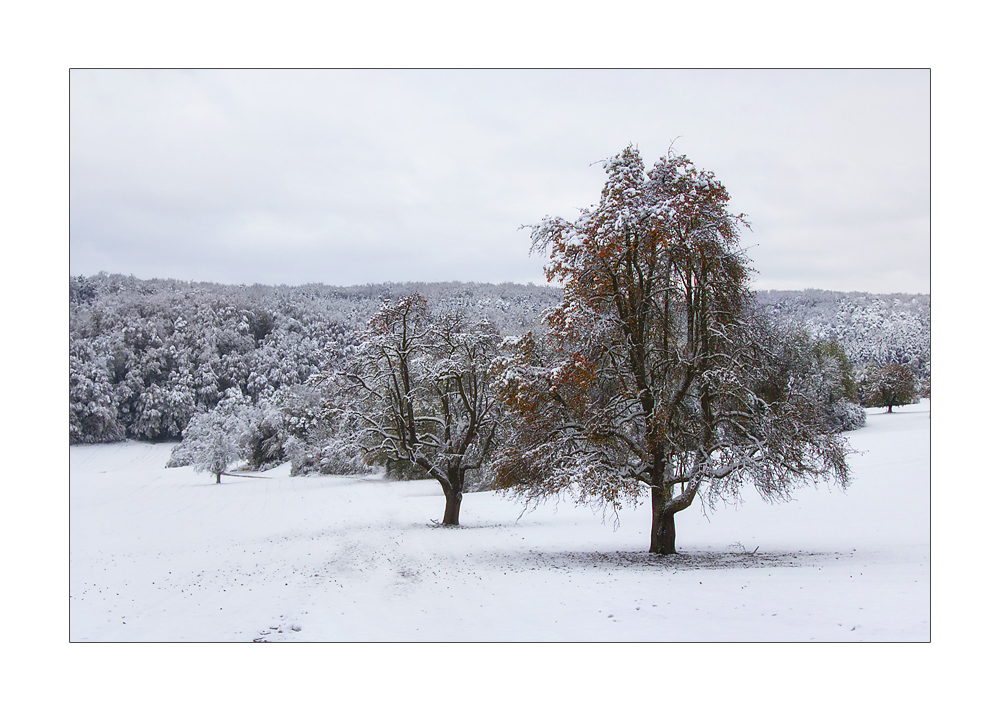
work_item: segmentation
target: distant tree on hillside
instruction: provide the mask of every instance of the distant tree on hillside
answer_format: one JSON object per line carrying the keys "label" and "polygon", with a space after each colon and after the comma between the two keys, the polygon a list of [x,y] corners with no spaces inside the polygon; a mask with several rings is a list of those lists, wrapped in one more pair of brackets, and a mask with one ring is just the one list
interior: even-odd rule
{"label": "distant tree on hillside", "polygon": [[[221,484],[221,476],[232,462],[236,461],[242,454],[239,445],[231,434],[222,429],[209,426],[205,433],[199,437],[198,456],[193,464],[195,472],[207,471],[215,475],[217,484]],[[200,427],[199,419],[194,419],[191,424],[196,432]]]}
{"label": "distant tree on hillside", "polygon": [[890,364],[875,369],[867,374],[864,392],[866,405],[877,407],[888,407],[888,413],[892,413],[893,407],[913,403],[917,400],[916,387],[916,381],[913,373],[906,365]]}
{"label": "distant tree on hillside", "polygon": [[216,476],[216,483],[221,484],[221,476],[232,463],[248,458],[248,445],[253,429],[251,414],[252,407],[239,390],[234,388],[227,391],[222,401],[210,412],[197,414],[191,418],[183,433],[183,440],[172,451],[167,467],[192,465],[196,473],[207,471]]}

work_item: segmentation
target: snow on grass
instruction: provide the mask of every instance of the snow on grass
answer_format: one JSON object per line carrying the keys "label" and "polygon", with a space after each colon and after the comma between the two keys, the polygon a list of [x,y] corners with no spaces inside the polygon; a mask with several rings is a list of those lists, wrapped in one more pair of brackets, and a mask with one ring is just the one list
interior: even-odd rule
{"label": "snow on grass", "polygon": [[291,478],[287,465],[253,478],[223,477],[223,485],[189,468],[165,469],[171,446],[133,443],[70,448],[70,640],[75,641],[928,641],[930,637],[929,406],[926,401],[889,414],[869,409],[867,428],[851,433],[853,485],[845,492],[823,486],[799,491],[793,501],[770,506],[749,492],[743,504],[703,515],[697,505],[677,516],[679,557],[648,555],[649,505],[620,513],[618,522],[567,502],[545,504],[532,511],[493,492],[465,495],[461,528],[434,527],[445,505],[435,481],[391,482],[376,478]]}

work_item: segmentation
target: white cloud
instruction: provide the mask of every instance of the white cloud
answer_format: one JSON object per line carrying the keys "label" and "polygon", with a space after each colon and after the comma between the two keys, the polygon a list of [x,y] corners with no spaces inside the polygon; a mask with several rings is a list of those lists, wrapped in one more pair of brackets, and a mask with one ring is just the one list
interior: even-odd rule
{"label": "white cloud", "polygon": [[746,236],[761,284],[836,289],[929,291],[929,76],[920,71],[295,71],[74,71],[71,78],[71,271],[77,275],[105,271],[233,282],[322,282],[337,284],[391,280],[540,281],[542,262],[528,255],[528,235],[517,228],[549,214],[568,217],[598,199],[604,173],[596,162],[635,142],[649,165],[678,137],[675,147],[718,175],[732,192],[734,208],[747,213],[755,232]]}

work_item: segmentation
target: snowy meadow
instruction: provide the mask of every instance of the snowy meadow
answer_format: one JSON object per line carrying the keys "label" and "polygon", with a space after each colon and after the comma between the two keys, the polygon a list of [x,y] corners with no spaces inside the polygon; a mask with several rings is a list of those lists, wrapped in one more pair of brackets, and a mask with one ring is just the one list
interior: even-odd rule
{"label": "snowy meadow", "polygon": [[930,405],[927,399],[891,413],[868,408],[868,426],[850,433],[852,484],[845,492],[824,485],[797,491],[793,501],[771,505],[749,490],[742,505],[703,514],[697,505],[677,516],[679,556],[649,555],[649,506],[602,514],[562,499],[525,511],[523,504],[493,492],[467,493],[460,528],[437,527],[444,500],[436,481],[395,482],[376,476],[290,477],[289,463],[269,471],[222,477],[223,485],[189,467],[165,469],[172,445],[129,442],[70,447],[70,641],[240,642],[371,641],[930,641]]}

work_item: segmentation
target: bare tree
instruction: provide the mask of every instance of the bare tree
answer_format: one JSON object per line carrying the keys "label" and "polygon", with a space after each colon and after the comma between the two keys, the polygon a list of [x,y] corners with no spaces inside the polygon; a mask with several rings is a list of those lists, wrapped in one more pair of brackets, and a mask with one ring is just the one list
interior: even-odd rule
{"label": "bare tree", "polygon": [[496,433],[499,404],[492,390],[490,366],[500,343],[497,331],[487,321],[472,325],[460,314],[432,316],[423,297],[414,294],[395,303],[385,303],[368,324],[359,349],[348,369],[339,375],[344,387],[353,393],[342,416],[368,461],[405,461],[427,473],[441,485],[446,501],[442,525],[457,525],[468,471],[481,468]]}
{"label": "bare tree", "polygon": [[498,483],[534,500],[570,488],[579,498],[617,505],[648,492],[651,500],[651,553],[676,553],[674,515],[690,506],[699,493],[710,506],[718,498],[738,498],[743,485],[750,482],[766,499],[785,499],[796,485],[831,478],[845,486],[848,478],[845,441],[825,428],[819,407],[791,383],[773,379],[777,338],[753,312],[746,259],[737,246],[742,217],[728,212],[729,193],[712,173],[699,170],[685,157],[672,154],[660,160],[647,175],[637,149],[629,147],[606,163],[608,178],[599,204],[572,222],[552,217],[533,227],[533,249],[548,252],[547,277],[564,285],[564,301],[548,315],[548,344],[537,342],[531,334],[511,344],[497,366],[501,394],[511,413],[510,433],[493,464]]}

